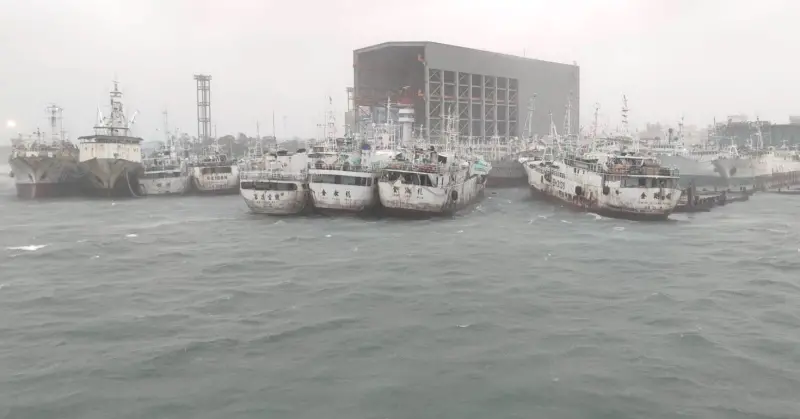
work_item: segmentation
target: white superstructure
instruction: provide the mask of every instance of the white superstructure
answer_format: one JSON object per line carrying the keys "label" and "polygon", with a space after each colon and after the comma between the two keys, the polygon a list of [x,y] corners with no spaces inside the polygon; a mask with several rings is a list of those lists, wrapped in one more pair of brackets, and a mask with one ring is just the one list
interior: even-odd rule
{"label": "white superstructure", "polygon": [[122,102],[122,94],[118,88],[118,83],[114,80],[114,87],[110,94],[111,114],[107,117],[103,118],[102,114],[98,114],[100,121],[94,128],[95,134],[91,136],[80,137],[79,154],[80,164],[86,174],[85,181],[87,192],[95,194],[106,195],[116,194],[127,195],[136,195],[135,188],[138,184],[137,180],[143,170],[141,150],[141,138],[130,136],[130,129],[135,119],[136,113],[129,122],[125,115]]}
{"label": "white superstructure", "polygon": [[308,176],[308,156],[303,148],[291,155],[284,150],[265,155],[265,170],[243,172],[241,176],[240,193],[251,212],[272,215],[288,215],[299,214],[307,208],[309,199]]}

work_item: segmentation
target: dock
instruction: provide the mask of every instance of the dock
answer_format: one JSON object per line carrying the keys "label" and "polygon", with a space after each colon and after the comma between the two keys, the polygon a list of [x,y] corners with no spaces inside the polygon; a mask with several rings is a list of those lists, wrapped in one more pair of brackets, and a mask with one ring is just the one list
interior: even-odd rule
{"label": "dock", "polygon": [[[702,191],[698,192],[696,186],[693,184],[684,190],[683,196],[680,201],[674,212],[681,213],[710,212],[713,208],[726,205],[731,203],[748,201],[755,192],[755,188],[748,189],[744,186],[738,190],[733,190],[729,189],[721,191]],[[800,188],[797,192],[800,193]]]}

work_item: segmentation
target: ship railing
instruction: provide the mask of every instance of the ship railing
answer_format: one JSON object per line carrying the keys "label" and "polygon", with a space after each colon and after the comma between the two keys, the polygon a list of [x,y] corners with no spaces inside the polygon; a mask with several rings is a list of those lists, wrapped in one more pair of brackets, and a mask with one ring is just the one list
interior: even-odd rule
{"label": "ship railing", "polygon": [[304,172],[296,173],[290,173],[278,171],[274,172],[268,171],[259,171],[257,172],[245,172],[240,174],[240,179],[250,181],[295,181],[304,182],[308,180],[308,173]]}
{"label": "ship railing", "polygon": [[311,170],[332,170],[350,172],[358,172],[371,173],[380,170],[386,164],[378,163],[377,162],[370,165],[354,165],[345,163],[329,164],[318,164],[311,166]]}
{"label": "ship railing", "polygon": [[187,161],[187,165],[191,167],[212,167],[217,166],[215,167],[226,166],[232,166],[236,165],[236,162],[232,160],[228,161]]}
{"label": "ship railing", "polygon": [[625,176],[649,176],[672,177],[679,177],[679,172],[678,168],[654,166],[629,166],[612,165],[608,166],[602,167],[602,171],[606,173]]}
{"label": "ship railing", "polygon": [[390,162],[381,169],[386,170],[391,170],[411,172],[436,173],[441,174],[451,172],[456,172],[459,168],[459,166],[434,163],[422,163],[400,162]]}

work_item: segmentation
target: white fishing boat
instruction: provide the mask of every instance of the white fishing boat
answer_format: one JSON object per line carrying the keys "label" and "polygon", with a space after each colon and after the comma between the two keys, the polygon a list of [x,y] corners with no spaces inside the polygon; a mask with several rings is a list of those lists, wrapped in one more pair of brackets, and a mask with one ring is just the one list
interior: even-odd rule
{"label": "white fishing boat", "polygon": [[359,153],[342,153],[339,160],[331,164],[321,163],[319,160],[309,168],[311,197],[315,209],[321,212],[340,212],[361,213],[375,210],[379,206],[378,183],[380,163],[375,157],[381,154],[373,154],[369,144],[364,144],[364,149]]}
{"label": "white fishing boat", "polygon": [[308,175],[308,156],[303,148],[292,154],[282,150],[265,156],[265,170],[244,172],[241,174],[240,193],[251,212],[255,213],[273,215],[293,215],[303,213],[308,207],[309,198]]}
{"label": "white fishing boat", "polygon": [[143,159],[144,171],[139,179],[140,193],[143,195],[164,195],[183,194],[189,191],[191,186],[189,173],[185,160],[181,159],[174,147],[162,147],[150,156]]}
{"label": "white fishing boat", "polygon": [[681,119],[677,135],[674,134],[672,129],[668,129],[666,141],[656,142],[645,145],[640,151],[656,157],[660,160],[662,166],[676,168],[680,174],[680,183],[684,188],[690,185],[701,186],[717,186],[725,183],[713,164],[714,160],[718,159],[724,152],[715,147],[699,146],[688,148],[684,142],[683,129],[683,123]]}
{"label": "white fishing boat", "polygon": [[459,152],[450,151],[453,144],[458,145],[457,123],[454,118],[448,116],[446,152],[438,152],[433,145],[427,150],[415,150],[408,160],[395,160],[388,163],[382,170],[378,183],[379,196],[383,211],[389,215],[408,216],[451,215],[460,210],[479,201],[483,195],[491,165],[478,157],[463,155]]}
{"label": "white fishing boat", "polygon": [[373,155],[371,145],[366,143],[359,145],[357,138],[336,138],[336,125],[333,113],[329,112],[325,132],[325,140],[320,144],[314,145],[309,153],[309,184],[311,200],[315,210],[322,213],[364,213],[377,209],[379,201],[377,181],[379,174],[373,163]]}
{"label": "white fishing boat", "polygon": [[236,161],[229,158],[226,154],[222,152],[216,138],[210,146],[205,148],[200,156],[195,156],[189,163],[190,172],[192,187],[193,191],[200,194],[231,194],[238,193],[240,182],[240,168]]}
{"label": "white fishing boat", "polygon": [[[677,206],[682,193],[679,184],[679,173],[676,169],[663,167],[657,158],[613,150],[623,147],[617,139],[609,143],[597,139],[596,128],[590,145],[583,151],[563,142],[556,134],[551,120],[552,144],[540,158],[524,162],[532,195],[556,201],[573,208],[609,217],[639,220],[666,220]],[[623,98],[624,104],[622,109],[623,137],[627,137],[627,99]],[[638,149],[638,140],[631,136],[633,149]],[[595,128],[597,124],[599,106],[595,110]]]}
{"label": "white fishing boat", "polygon": [[122,100],[122,94],[118,88],[118,82],[114,81],[114,88],[110,93],[111,114],[105,118],[99,113],[100,122],[94,127],[95,135],[80,137],[79,158],[81,171],[85,173],[84,180],[84,190],[90,194],[107,196],[116,195],[126,196],[137,195],[135,190],[138,183],[138,179],[143,171],[141,148],[142,138],[129,135],[131,127],[135,120],[136,114],[128,121],[125,115]]}
{"label": "white fishing boat", "polygon": [[774,147],[764,147],[760,121],[756,121],[753,125],[755,129],[755,133],[746,142],[744,147],[741,151],[735,144],[731,144],[719,158],[713,161],[714,168],[724,180],[727,186],[735,187],[740,186],[745,186],[767,181],[773,172],[773,163],[775,162]]}
{"label": "white fishing boat", "polygon": [[52,131],[52,139],[48,142],[39,130],[32,136],[20,136],[12,141],[12,146],[8,161],[11,170],[11,174],[15,181],[17,196],[26,199],[31,199],[71,195],[76,193],[80,174],[78,167],[78,149],[70,142],[64,139],[63,132],[60,128],[61,114],[61,108],[54,105],[48,108]]}
{"label": "white fishing boat", "polygon": [[655,157],[591,152],[581,155],[574,155],[546,152],[542,160],[526,162],[526,169],[531,190],[535,195],[556,200],[574,208],[610,217],[638,220],[664,220],[675,210],[681,195],[681,190],[678,184],[679,174],[675,169],[662,167]]}

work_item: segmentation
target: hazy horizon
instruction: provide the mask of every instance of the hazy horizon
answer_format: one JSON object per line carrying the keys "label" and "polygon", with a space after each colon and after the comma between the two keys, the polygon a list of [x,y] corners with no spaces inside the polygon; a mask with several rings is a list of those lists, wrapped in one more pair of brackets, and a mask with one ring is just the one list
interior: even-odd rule
{"label": "hazy horizon", "polygon": [[[539,1],[472,2],[410,0],[402,3],[376,3],[354,0],[338,4],[322,2],[225,1],[188,2],[69,0],[59,2],[0,0],[4,12],[0,17],[0,54],[8,59],[0,69],[0,116],[6,139],[17,131],[28,132],[46,128],[45,107],[52,102],[64,108],[65,128],[73,139],[91,132],[99,104],[105,113],[112,78],[119,79],[129,116],[138,109],[135,133],[149,141],[159,140],[165,108],[170,114],[170,126],[196,136],[195,73],[212,75],[212,122],[219,136],[241,132],[254,136],[258,120],[262,135],[272,135],[272,111],[276,116],[276,135],[281,138],[315,136],[330,95],[341,125],[346,103],[345,87],[353,85],[352,50],[386,41],[432,41],[565,63],[577,62],[581,69],[581,125],[590,126],[595,102],[601,105],[601,124],[618,125],[622,94],[629,98],[631,126],[642,128],[647,121],[673,125],[684,115],[686,125],[705,126],[728,115],[741,114],[782,123],[800,110],[791,98],[800,96],[791,53],[800,5],[789,1],[655,1],[611,0],[602,3],[572,0],[555,3]],[[442,17],[449,13],[453,24],[442,27]],[[5,128],[5,120],[16,120],[16,130]]]}

